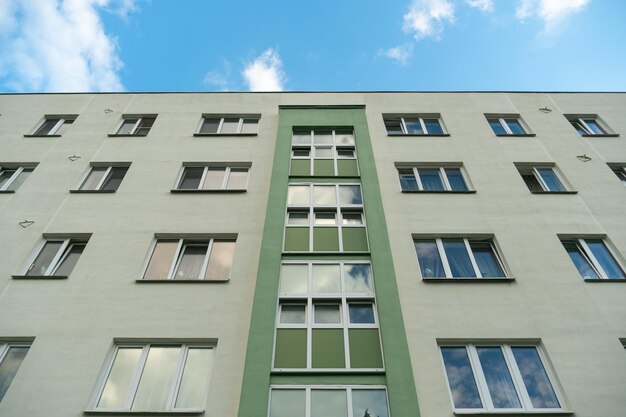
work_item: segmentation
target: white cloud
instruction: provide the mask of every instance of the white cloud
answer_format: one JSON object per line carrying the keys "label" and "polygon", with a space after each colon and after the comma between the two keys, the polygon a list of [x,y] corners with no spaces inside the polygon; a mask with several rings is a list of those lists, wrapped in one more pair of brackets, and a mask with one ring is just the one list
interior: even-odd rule
{"label": "white cloud", "polygon": [[253,61],[246,66],[242,73],[250,91],[282,91],[286,80],[286,76],[283,69],[283,64],[277,52],[271,48],[269,48]]}
{"label": "white cloud", "polygon": [[492,12],[494,9],[493,0],[465,0],[465,3],[471,7],[476,8],[484,12]]}
{"label": "white cloud", "polygon": [[438,37],[443,30],[443,26],[445,22],[454,23],[454,5],[448,0],[413,0],[407,12],[403,17],[404,22],[403,27],[404,31],[408,33],[412,33],[416,40],[419,40],[429,36]]}
{"label": "white cloud", "polygon": [[386,50],[380,50],[378,54],[379,56],[383,56],[397,61],[401,64],[404,65],[408,64],[413,52],[413,44],[409,43],[405,43],[396,47],[393,47]]}
{"label": "white cloud", "polygon": [[516,15],[519,20],[524,20],[530,17],[537,17],[541,19],[545,22],[545,26],[548,30],[556,25],[572,14],[580,11],[592,0],[520,0],[516,11]]}
{"label": "white cloud", "polygon": [[105,9],[118,13],[126,14],[136,9],[135,2],[128,0],[7,0],[0,2],[0,48],[3,52],[0,56],[0,83],[14,91],[59,91],[63,92],[84,91],[119,91],[123,88],[118,72],[123,65],[118,55],[116,40],[106,34],[98,12]]}

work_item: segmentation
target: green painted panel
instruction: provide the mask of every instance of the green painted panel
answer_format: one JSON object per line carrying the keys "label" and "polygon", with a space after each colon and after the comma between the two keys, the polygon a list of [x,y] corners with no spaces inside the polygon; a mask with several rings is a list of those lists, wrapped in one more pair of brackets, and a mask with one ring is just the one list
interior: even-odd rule
{"label": "green painted panel", "polygon": [[383,366],[379,335],[378,329],[371,329],[349,329],[350,364],[351,368],[382,368]]}
{"label": "green painted panel", "polygon": [[338,228],[334,227],[313,227],[313,250],[317,252],[318,251],[339,251]]}
{"label": "green painted panel", "polygon": [[337,162],[338,176],[352,176],[356,177],[359,175],[358,170],[357,163],[356,159],[339,159]]}
{"label": "green painted panel", "polygon": [[291,159],[291,165],[290,176],[310,176],[310,159]]}
{"label": "green painted panel", "polygon": [[366,228],[362,227],[347,227],[342,229],[343,233],[343,243],[344,251],[369,251],[366,233]]}
{"label": "green painted panel", "polygon": [[312,329],[312,368],[345,368],[345,357],[343,333],[343,329]]}
{"label": "green painted panel", "polygon": [[276,329],[276,342],[274,364],[274,368],[306,368],[307,350],[306,329]]}
{"label": "green painted panel", "polygon": [[290,227],[285,229],[285,234],[284,251],[309,251],[309,227]]}
{"label": "green painted panel", "polygon": [[314,176],[335,176],[334,165],[334,161],[331,159],[314,159]]}

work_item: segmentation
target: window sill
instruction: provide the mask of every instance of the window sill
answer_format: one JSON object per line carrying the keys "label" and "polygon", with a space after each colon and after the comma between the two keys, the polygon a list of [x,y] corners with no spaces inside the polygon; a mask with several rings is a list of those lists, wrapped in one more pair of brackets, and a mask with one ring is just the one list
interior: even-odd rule
{"label": "window sill", "polygon": [[621,135],[617,134],[583,134],[582,137],[618,137]]}
{"label": "window sill", "polygon": [[15,193],[15,190],[0,190],[0,193],[7,193],[5,194]]}
{"label": "window sill", "polygon": [[359,179],[360,175],[349,176],[337,175],[303,175],[291,175],[290,173],[289,178],[292,179],[305,179],[310,180],[311,178],[330,179]]}
{"label": "window sill", "polygon": [[442,133],[444,134],[387,134],[387,136],[392,137],[448,137],[451,135],[447,133]]}
{"label": "window sill", "polygon": [[173,193],[227,193],[225,194],[232,193],[244,193],[248,191],[245,189],[171,189],[170,192]]}
{"label": "window sill", "polygon": [[348,368],[318,368],[314,369],[304,368],[272,368],[271,373],[273,375],[283,375],[287,374],[292,375],[309,375],[313,374],[320,375],[318,374],[331,375],[355,374],[364,375],[378,375],[386,373],[384,368],[369,368],[365,369],[361,368],[360,369]]}
{"label": "window sill", "polygon": [[60,275],[47,275],[49,276],[43,275],[12,275],[13,280],[14,279],[25,280],[59,280],[68,279],[68,276]]}
{"label": "window sill", "polygon": [[45,137],[61,137],[62,135],[55,134],[53,135],[40,135],[28,134],[24,134],[23,136],[28,138]]}
{"label": "window sill", "polygon": [[99,193],[105,194],[114,193],[117,191],[115,190],[77,190],[73,189],[75,190],[69,190],[70,193],[76,193],[81,194],[79,193],[92,194],[101,194]]}
{"label": "window sill", "polygon": [[537,411],[527,410],[523,411],[519,410],[505,411],[484,411],[454,411],[454,415],[467,415],[484,416],[488,416],[492,417],[517,415],[521,416],[525,415],[542,416],[567,415],[573,415],[574,412],[565,410],[545,411]]}
{"label": "window sill", "polygon": [[187,415],[191,416],[204,414],[206,410],[202,410],[178,410],[156,411],[137,411],[123,410],[119,411],[113,410],[87,410],[83,411],[83,414],[88,415],[113,415],[134,416],[138,415],[145,416],[152,416],[175,415]]}
{"label": "window sill", "polygon": [[194,133],[193,136],[196,137],[251,137],[258,136],[258,133]]}
{"label": "window sill", "polygon": [[612,282],[619,282],[623,283],[626,282],[626,279],[622,278],[611,279],[593,278],[589,278],[591,279],[584,279],[585,282],[590,282],[594,283],[599,282],[597,283]]}
{"label": "window sill", "polygon": [[148,135],[146,134],[109,134],[106,136],[111,137],[144,137]]}
{"label": "window sill", "polygon": [[533,194],[552,194],[559,195],[557,194],[565,195],[570,195],[579,193],[576,191],[529,191]]}
{"label": "window sill", "polygon": [[422,282],[443,283],[481,283],[485,282],[490,283],[511,283],[515,281],[515,278],[511,277],[493,278],[475,278],[471,277],[465,278],[456,277],[454,278],[422,278]]}
{"label": "window sill", "polygon": [[533,133],[527,133],[525,134],[496,134],[497,137],[534,137],[537,135]]}
{"label": "window sill", "polygon": [[350,255],[369,255],[371,251],[287,251],[283,250],[282,254],[288,256],[294,255],[299,256],[305,255],[313,257],[322,256],[320,257],[327,256]]}
{"label": "window sill", "polygon": [[196,284],[227,283],[231,280],[228,279],[222,280],[204,280],[206,279],[201,280],[197,279],[189,280],[160,279],[138,279],[134,282],[145,284],[160,284],[164,283],[171,284]]}
{"label": "window sill", "polygon": [[402,190],[402,193],[412,194],[416,193],[417,194],[423,193],[426,194],[475,194],[477,190],[469,190],[465,191],[455,190]]}

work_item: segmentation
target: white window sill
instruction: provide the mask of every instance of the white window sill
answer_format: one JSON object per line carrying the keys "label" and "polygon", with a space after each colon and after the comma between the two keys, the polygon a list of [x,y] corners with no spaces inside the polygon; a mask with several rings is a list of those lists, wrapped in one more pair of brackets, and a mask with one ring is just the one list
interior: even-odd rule
{"label": "white window sill", "polygon": [[205,410],[199,410],[178,410],[156,411],[137,411],[121,410],[123,411],[115,410],[87,410],[83,411],[83,414],[88,415],[111,415],[134,416],[162,416],[167,415],[190,416],[201,415],[205,413]]}
{"label": "white window sill", "polygon": [[271,371],[272,374],[297,374],[301,375],[314,374],[376,374],[385,374],[385,368],[273,368]]}

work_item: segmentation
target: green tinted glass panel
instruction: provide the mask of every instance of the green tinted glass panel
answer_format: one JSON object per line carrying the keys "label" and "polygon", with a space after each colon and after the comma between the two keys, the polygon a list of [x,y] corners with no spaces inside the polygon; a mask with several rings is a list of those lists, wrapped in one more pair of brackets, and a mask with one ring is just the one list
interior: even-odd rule
{"label": "green tinted glass panel", "polygon": [[276,342],[274,364],[274,368],[306,368],[307,347],[306,336],[306,329],[276,329]]}
{"label": "green tinted glass panel", "polygon": [[345,368],[345,358],[343,334],[343,329],[313,329],[312,334],[312,368]]}
{"label": "green tinted glass panel", "polygon": [[356,159],[340,159],[337,161],[338,173],[339,176],[359,176]]}
{"label": "green tinted glass panel", "polygon": [[369,250],[367,241],[366,228],[360,227],[352,227],[350,228],[343,228],[343,243],[344,251],[367,251]]}
{"label": "green tinted glass panel", "polygon": [[331,159],[315,159],[314,162],[314,176],[335,176],[334,167],[334,161]]}
{"label": "green tinted glass panel", "polygon": [[313,251],[339,251],[338,228],[334,227],[315,227],[313,233]]}
{"label": "green tinted glass panel", "polygon": [[349,329],[350,360],[352,368],[383,368],[381,349],[378,329]]}
{"label": "green tinted glass panel", "polygon": [[284,247],[285,251],[309,251],[309,228],[290,227],[286,228],[285,235],[285,242]]}
{"label": "green tinted glass panel", "polygon": [[310,159],[291,159],[291,165],[290,176],[310,176]]}

